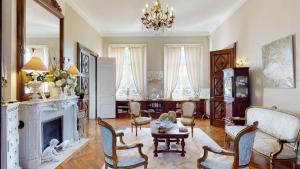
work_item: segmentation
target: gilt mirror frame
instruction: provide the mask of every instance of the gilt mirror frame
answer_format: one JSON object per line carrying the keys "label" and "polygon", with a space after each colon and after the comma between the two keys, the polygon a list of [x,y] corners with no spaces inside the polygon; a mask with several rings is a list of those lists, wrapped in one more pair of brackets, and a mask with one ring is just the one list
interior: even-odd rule
{"label": "gilt mirror frame", "polygon": [[[24,64],[25,45],[26,33],[26,1],[28,0],[18,0],[17,3],[17,52],[16,61],[17,69],[16,67],[17,77],[17,100],[21,101],[28,100],[28,95],[25,94],[25,73],[21,70]],[[63,15],[61,7],[59,5],[56,0],[33,0],[40,5],[59,19],[60,28],[59,29],[60,33],[59,42],[59,65],[60,69],[63,69],[64,65],[64,15]]]}

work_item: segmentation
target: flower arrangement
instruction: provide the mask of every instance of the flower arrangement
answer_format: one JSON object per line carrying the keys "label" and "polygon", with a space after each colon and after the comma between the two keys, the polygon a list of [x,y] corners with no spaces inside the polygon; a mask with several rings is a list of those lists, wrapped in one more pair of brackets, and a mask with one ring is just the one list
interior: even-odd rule
{"label": "flower arrangement", "polygon": [[[50,92],[50,96],[52,91],[56,89],[60,90],[56,92],[58,92],[58,93],[54,95],[60,94],[63,91],[69,93],[70,95],[74,95],[75,88],[77,85],[77,78],[69,73],[68,72],[68,71],[58,69],[57,67],[50,67],[48,72],[41,74],[37,77],[37,81],[50,83],[49,84]],[[34,82],[32,81],[34,80],[33,77],[32,73],[27,73],[26,76],[26,85],[29,85]],[[58,96],[54,96],[54,98],[56,97],[60,97]]]}
{"label": "flower arrangement", "polygon": [[163,78],[163,72],[161,71],[148,71],[147,76],[147,82],[149,83],[153,83],[159,81],[161,81]]}
{"label": "flower arrangement", "polygon": [[72,89],[74,92],[74,90],[77,85],[77,78],[71,75],[71,74],[64,70],[61,70],[55,67],[51,67],[48,72],[44,74],[44,82],[48,82],[51,86],[55,86],[58,87],[63,88],[67,87],[67,89]]}
{"label": "flower arrangement", "polygon": [[3,76],[1,76],[1,88],[6,87],[8,82],[6,78]]}
{"label": "flower arrangement", "polygon": [[160,115],[159,119],[160,121],[164,121],[168,120],[174,123],[178,122],[177,121],[176,117],[177,117],[176,113],[173,111],[169,111],[168,113],[164,113]]}

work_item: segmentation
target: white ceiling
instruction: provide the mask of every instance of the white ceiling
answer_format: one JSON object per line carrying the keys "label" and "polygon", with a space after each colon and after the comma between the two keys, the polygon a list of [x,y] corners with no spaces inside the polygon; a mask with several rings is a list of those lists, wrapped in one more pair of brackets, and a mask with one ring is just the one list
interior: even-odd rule
{"label": "white ceiling", "polygon": [[[139,21],[142,14],[142,10],[147,2],[152,5],[156,0],[68,0],[67,2],[92,26],[103,36],[142,35],[149,35],[149,32],[143,31],[141,22]],[[243,4],[247,0],[160,0],[164,9],[167,4],[175,8],[175,21],[174,28],[166,34],[171,35],[207,35],[212,31],[226,19]]]}

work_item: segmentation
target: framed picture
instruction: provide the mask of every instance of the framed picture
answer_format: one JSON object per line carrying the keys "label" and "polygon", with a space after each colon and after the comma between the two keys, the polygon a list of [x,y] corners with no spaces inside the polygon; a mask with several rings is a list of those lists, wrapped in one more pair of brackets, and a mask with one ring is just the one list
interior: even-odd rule
{"label": "framed picture", "polygon": [[264,88],[295,88],[295,82],[294,59],[294,52],[293,35],[286,37],[275,41],[263,46],[262,48],[263,68],[263,82]]}

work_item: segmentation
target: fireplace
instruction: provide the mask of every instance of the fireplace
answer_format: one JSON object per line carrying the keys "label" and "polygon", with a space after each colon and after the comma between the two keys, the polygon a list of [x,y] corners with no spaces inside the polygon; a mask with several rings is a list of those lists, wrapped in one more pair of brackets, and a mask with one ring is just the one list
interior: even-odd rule
{"label": "fireplace", "polygon": [[42,123],[42,150],[43,150],[49,146],[49,144],[50,140],[55,138],[56,139],[61,143],[63,139],[63,116],[60,116],[60,117],[53,119],[50,120]]}

